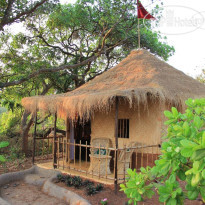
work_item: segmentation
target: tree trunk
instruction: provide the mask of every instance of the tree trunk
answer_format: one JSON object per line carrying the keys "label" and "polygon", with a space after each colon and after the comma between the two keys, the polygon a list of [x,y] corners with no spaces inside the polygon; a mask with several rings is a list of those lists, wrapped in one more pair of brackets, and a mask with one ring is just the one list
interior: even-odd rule
{"label": "tree trunk", "polygon": [[22,146],[22,152],[26,154],[24,155],[28,156],[29,152],[28,154],[28,135],[31,125],[32,127],[33,122],[33,118],[32,116],[28,123],[27,124],[27,120],[30,114],[30,112],[26,111],[24,111],[24,113],[22,117],[21,130],[22,133],[21,133],[23,141]]}

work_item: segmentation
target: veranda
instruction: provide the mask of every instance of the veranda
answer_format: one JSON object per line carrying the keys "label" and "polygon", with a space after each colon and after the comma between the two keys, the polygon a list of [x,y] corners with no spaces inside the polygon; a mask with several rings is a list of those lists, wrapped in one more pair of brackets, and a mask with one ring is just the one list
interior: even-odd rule
{"label": "veranda", "polygon": [[[106,146],[104,147],[100,141],[98,145],[92,142],[90,146],[87,141],[83,144],[81,141],[77,144],[75,139],[73,143],[65,136],[61,135],[52,136],[48,136],[44,138],[34,135],[33,158],[33,163],[35,163],[42,167],[50,169],[54,168],[59,170],[68,174],[80,176],[97,181],[108,184],[118,184],[124,182],[126,178],[126,170],[129,168],[135,169],[139,171],[141,167],[152,166],[154,165],[154,162],[157,158],[156,150],[159,150],[160,145],[145,145],[134,143],[125,144],[123,147],[119,148]],[[74,155],[74,159],[70,160],[71,149]]]}

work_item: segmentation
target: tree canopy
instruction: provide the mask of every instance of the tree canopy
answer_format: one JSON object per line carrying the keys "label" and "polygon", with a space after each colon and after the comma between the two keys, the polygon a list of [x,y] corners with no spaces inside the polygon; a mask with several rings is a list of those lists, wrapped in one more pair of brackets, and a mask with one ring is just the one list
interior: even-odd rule
{"label": "tree canopy", "polygon": [[52,2],[53,3],[57,1],[53,0],[42,0],[36,1],[22,0],[18,1],[12,0],[1,0],[0,7],[0,31],[3,30],[6,25],[9,25],[16,22],[24,21],[26,17],[27,17],[31,15],[39,8],[45,6],[42,4],[44,4]]}
{"label": "tree canopy", "polygon": [[[26,32],[21,32],[15,35],[8,33],[1,33],[1,53],[0,58],[2,63],[0,88],[14,86],[33,81],[44,79],[54,82],[61,92],[72,86],[77,87],[92,78],[113,66],[129,53],[131,49],[137,48],[137,22],[136,1],[117,1],[113,2],[109,0],[105,1],[79,0],[75,4],[57,5],[54,10],[46,14],[43,12],[36,12],[35,16],[27,17],[25,22]],[[146,21],[146,28],[141,21],[141,46],[149,49],[166,60],[174,53],[174,48],[160,41],[162,38],[159,33],[153,32],[149,21]],[[60,79],[61,87],[55,79]],[[63,89],[62,85],[66,85]]]}

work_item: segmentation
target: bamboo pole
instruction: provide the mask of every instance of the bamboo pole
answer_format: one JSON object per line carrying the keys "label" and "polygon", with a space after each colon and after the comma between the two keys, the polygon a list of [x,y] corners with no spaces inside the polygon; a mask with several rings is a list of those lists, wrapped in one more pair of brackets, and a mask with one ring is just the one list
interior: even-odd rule
{"label": "bamboo pole", "polygon": [[70,138],[69,141],[67,145],[69,147],[68,154],[68,167],[70,171]]}
{"label": "bamboo pole", "polygon": [[48,145],[47,150],[47,160],[49,157],[49,140],[51,139],[47,138],[47,147]]}
{"label": "bamboo pole", "polygon": [[75,145],[76,147],[75,142],[75,138],[74,141],[74,168],[75,166],[75,148],[76,150]]}
{"label": "bamboo pole", "polygon": [[57,168],[57,155],[56,157],[57,152],[56,139],[56,129],[57,117],[57,113],[55,113],[54,124],[54,145],[53,143],[54,148],[54,152],[53,155],[54,153],[53,159],[54,157],[54,164],[53,165],[54,169]]}
{"label": "bamboo pole", "polygon": [[154,166],[154,158],[153,147],[152,148],[152,166]]}
{"label": "bamboo pole", "polygon": [[100,142],[99,145],[99,159],[98,168],[99,180],[100,178],[100,173],[101,169],[100,171],[101,160],[100,155],[101,157],[101,151]]}
{"label": "bamboo pole", "polygon": [[80,165],[80,171],[81,169],[81,139],[80,142],[80,146],[79,153]]}
{"label": "bamboo pole", "polygon": [[143,148],[141,148],[141,167],[143,167]]}
{"label": "bamboo pole", "polygon": [[42,157],[44,154],[44,138],[43,140],[43,144],[42,147],[43,145],[42,150]]}
{"label": "bamboo pole", "polygon": [[63,171],[64,169],[64,159],[65,153],[64,155],[65,149],[65,140],[63,138],[63,149],[62,153],[63,163]]}
{"label": "bamboo pole", "polygon": [[107,176],[108,164],[108,156],[109,158],[108,151],[108,145],[107,143],[106,150],[106,178],[107,180]]}
{"label": "bamboo pole", "polygon": [[124,183],[125,181],[125,172],[126,158],[126,145],[122,146],[124,147],[124,162],[123,173]]}
{"label": "bamboo pole", "polygon": [[117,173],[117,158],[118,150],[117,152],[118,148],[118,115],[119,105],[119,101],[118,97],[116,97],[115,108],[115,149],[116,147],[115,153],[116,151],[115,160],[115,170],[114,174],[115,182],[114,181],[115,185],[115,194],[117,194],[117,185],[118,181],[117,176],[118,178]]}
{"label": "bamboo pole", "polygon": [[138,158],[137,153],[137,145],[136,148],[136,170],[138,171],[137,167],[138,163],[137,162]]}
{"label": "bamboo pole", "polygon": [[86,177],[87,175],[87,140],[86,142]]}
{"label": "bamboo pole", "polygon": [[32,158],[32,162],[33,166],[35,162],[35,154],[36,142],[35,138],[36,140],[36,133],[37,119],[37,112],[36,110],[35,117],[34,131],[33,138],[33,149]]}
{"label": "bamboo pole", "polygon": [[59,162],[60,158],[59,155],[60,155],[59,151],[60,147],[60,138],[58,136],[57,143],[57,168],[59,168]]}
{"label": "bamboo pole", "polygon": [[68,162],[69,158],[68,157],[68,153],[70,149],[67,148],[69,148],[68,144],[69,136],[69,131],[70,123],[68,118],[66,118],[66,162]]}

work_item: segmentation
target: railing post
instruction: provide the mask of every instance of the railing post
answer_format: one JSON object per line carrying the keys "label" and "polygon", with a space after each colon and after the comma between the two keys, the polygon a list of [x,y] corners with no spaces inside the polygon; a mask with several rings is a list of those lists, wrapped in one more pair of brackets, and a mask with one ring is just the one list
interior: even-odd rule
{"label": "railing post", "polygon": [[115,151],[116,149],[115,154],[115,171],[114,175],[115,181],[115,194],[117,194],[117,187],[118,181],[117,176],[118,178],[117,173],[117,164],[118,148],[118,118],[119,102],[118,97],[116,97],[115,106]]}
{"label": "railing post", "polygon": [[32,159],[32,163],[34,166],[35,160],[35,147],[36,139],[35,141],[36,136],[36,132],[37,120],[37,111],[36,109],[35,116],[35,120],[34,124],[35,122],[34,127],[33,141],[33,148]]}
{"label": "railing post", "polygon": [[68,155],[70,154],[68,154],[70,149],[69,148],[68,142],[69,140],[69,134],[70,124],[68,116],[66,119],[66,161],[67,163],[69,159]]}
{"label": "railing post", "polygon": [[57,113],[55,113],[54,124],[54,142],[53,147],[54,145],[54,157],[53,155],[54,160],[54,164],[53,165],[54,169],[57,168],[57,150],[56,139],[57,141],[56,133],[56,129],[57,117]]}

